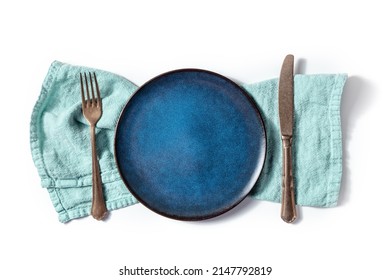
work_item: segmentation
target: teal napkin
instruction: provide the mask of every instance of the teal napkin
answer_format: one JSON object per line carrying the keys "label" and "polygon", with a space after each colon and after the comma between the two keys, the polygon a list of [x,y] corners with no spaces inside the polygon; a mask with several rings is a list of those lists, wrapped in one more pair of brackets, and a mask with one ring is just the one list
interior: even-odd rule
{"label": "teal napkin", "polygon": [[[105,71],[79,66],[74,66],[56,61],[53,62],[43,83],[41,92],[32,114],[30,126],[30,140],[32,157],[41,179],[41,186],[47,189],[60,221],[65,222],[89,215],[91,204],[91,155],[89,133],[89,126],[82,114],[78,73],[88,71],[96,71],[103,100],[103,115],[97,125],[96,140],[104,193],[108,210],[114,210],[137,203],[136,199],[128,191],[121,179],[115,163],[113,144],[116,124],[122,109],[138,86],[121,76]],[[339,196],[342,170],[342,141],[340,115],[340,104],[343,87],[347,78],[344,74],[327,75],[295,75],[295,125],[293,146],[296,193],[297,204],[307,206],[328,207],[336,205]],[[279,202],[281,194],[281,175],[282,161],[277,99],[278,78],[243,86],[258,104],[263,116],[267,132],[268,149],[265,165],[259,180],[250,195],[256,199]]]}

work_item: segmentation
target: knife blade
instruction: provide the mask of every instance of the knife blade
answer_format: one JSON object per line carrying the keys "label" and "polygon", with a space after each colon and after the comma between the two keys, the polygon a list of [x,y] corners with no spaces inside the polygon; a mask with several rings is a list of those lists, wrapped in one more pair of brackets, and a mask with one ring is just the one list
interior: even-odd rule
{"label": "knife blade", "polygon": [[294,73],[293,69],[294,65],[294,56],[290,54],[285,57],[281,70],[279,82],[279,92],[278,96],[279,108],[279,115],[281,136],[283,148],[283,165],[281,211],[281,217],[286,223],[291,223],[296,219],[297,215],[295,201],[295,194],[293,177],[292,152],[293,129],[294,117]]}

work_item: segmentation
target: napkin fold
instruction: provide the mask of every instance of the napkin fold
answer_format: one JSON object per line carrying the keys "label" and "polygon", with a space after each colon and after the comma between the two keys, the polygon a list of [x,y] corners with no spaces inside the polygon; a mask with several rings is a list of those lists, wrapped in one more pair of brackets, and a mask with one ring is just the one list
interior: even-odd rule
{"label": "napkin fold", "polygon": [[[115,163],[114,152],[114,143],[115,127],[124,106],[138,87],[124,77],[103,70],[71,65],[55,61],[51,65],[42,86],[41,92],[33,110],[30,125],[30,142],[32,157],[41,179],[41,186],[47,189],[60,221],[64,223],[90,214],[92,189],[91,166],[91,151],[89,135],[89,125],[82,114],[79,76],[80,72],[94,71],[97,75],[103,103],[103,114],[96,128],[96,142],[104,193],[108,210],[114,210],[137,203],[122,181]],[[340,104],[343,87],[347,78],[346,74],[328,74],[326,75],[296,75],[294,79],[295,100],[294,131],[294,140],[293,144],[296,197],[297,204],[305,206],[328,207],[337,205],[342,175],[342,142],[340,112]],[[282,149],[279,129],[278,106],[278,78],[242,86],[256,101],[264,119],[267,135],[267,153],[265,165],[261,175],[251,193],[252,197],[256,199],[279,202],[281,195]]]}
{"label": "napkin fold", "polygon": [[[293,158],[293,168],[296,197],[296,203],[303,206],[324,207],[336,206],[340,191],[342,172],[342,137],[340,111],[343,88],[347,78],[346,74],[330,74],[326,75],[294,75],[294,99]],[[266,129],[268,146],[265,165],[258,181],[251,194],[255,198],[270,201],[279,202],[281,198],[282,166],[282,145],[279,125],[278,104],[278,78],[254,84],[243,86],[258,104],[264,120]]]}

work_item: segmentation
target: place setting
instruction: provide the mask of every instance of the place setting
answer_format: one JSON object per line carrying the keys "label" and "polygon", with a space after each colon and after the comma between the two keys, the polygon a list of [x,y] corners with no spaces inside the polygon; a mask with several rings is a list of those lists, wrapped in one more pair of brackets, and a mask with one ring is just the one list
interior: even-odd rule
{"label": "place setting", "polygon": [[41,180],[41,186],[47,190],[60,222],[64,223],[90,215],[97,220],[105,220],[110,212],[139,203],[164,218],[186,221],[199,221],[218,217],[228,212],[247,198],[276,203],[280,203],[280,213],[275,213],[283,222],[292,223],[298,220],[303,207],[335,207],[339,197],[342,173],[342,140],[340,112],[342,91],[347,79],[347,74],[294,74],[294,55],[287,55],[281,63],[280,77],[260,79],[257,83],[246,84],[234,82],[232,78],[204,69],[189,68],[172,70],[152,78],[141,86],[136,85],[128,79],[109,71],[55,61],[50,66],[31,117],[30,130],[30,141],[32,157]]}

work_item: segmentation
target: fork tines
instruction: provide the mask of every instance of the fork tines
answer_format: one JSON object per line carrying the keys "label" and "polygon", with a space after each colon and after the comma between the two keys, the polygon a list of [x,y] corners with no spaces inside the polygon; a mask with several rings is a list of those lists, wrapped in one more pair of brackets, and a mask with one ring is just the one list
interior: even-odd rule
{"label": "fork tines", "polygon": [[[91,72],[88,73],[89,79],[89,84],[88,82],[87,75],[84,71],[84,74],[80,73],[80,81],[81,87],[82,101],[83,107],[87,107],[92,105],[92,103],[96,103],[97,107],[101,105],[101,101],[100,92],[95,72],[91,73]],[[86,95],[85,96],[84,86],[86,91]],[[91,91],[91,96],[90,94]]]}

